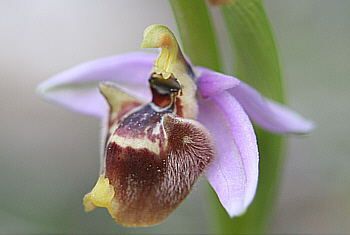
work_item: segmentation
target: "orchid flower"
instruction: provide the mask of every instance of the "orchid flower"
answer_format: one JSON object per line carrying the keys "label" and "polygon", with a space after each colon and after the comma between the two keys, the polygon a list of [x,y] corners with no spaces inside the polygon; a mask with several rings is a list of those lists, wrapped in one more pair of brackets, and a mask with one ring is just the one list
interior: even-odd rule
{"label": "orchid flower", "polygon": [[104,58],[82,64],[54,76],[38,86],[38,92],[47,100],[79,113],[103,119],[106,127],[103,139],[104,143],[101,161],[100,177],[91,192],[84,196],[85,211],[90,211],[98,207],[106,207],[116,222],[126,226],[148,226],[162,222],[186,198],[195,182],[203,172],[218,196],[223,206],[231,217],[242,215],[253,199],[257,188],[259,155],[256,137],[251,121],[272,132],[279,133],[307,133],[313,129],[313,124],[289,108],[262,96],[257,90],[234,77],[222,74],[203,67],[194,67],[182,53],[173,33],[166,26],[152,25],[145,30],[141,48],[161,48],[160,56],[138,52]]}

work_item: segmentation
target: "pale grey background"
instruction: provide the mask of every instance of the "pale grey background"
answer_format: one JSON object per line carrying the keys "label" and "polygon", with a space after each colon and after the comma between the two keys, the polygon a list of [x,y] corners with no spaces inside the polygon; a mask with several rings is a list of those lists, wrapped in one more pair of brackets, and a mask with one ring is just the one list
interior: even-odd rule
{"label": "pale grey background", "polygon": [[[43,1],[24,1],[0,0],[0,89],[1,117],[0,168],[0,233],[207,233],[207,223],[211,218],[207,208],[202,183],[198,184],[188,199],[161,225],[149,228],[127,229],[115,224],[105,209],[99,209],[88,214],[83,213],[82,196],[91,190],[98,176],[99,164],[99,140],[100,124],[98,120],[78,115],[49,104],[39,99],[34,92],[37,84],[52,75],[84,61],[106,56],[139,50],[144,28],[155,23],[168,25],[177,35],[176,25],[168,1],[63,1],[59,0]],[[285,1],[265,1],[266,8],[277,38],[284,71],[287,95],[289,105],[317,123],[317,130],[308,137],[290,137],[279,200],[270,229],[270,233],[350,233],[350,187],[349,128],[350,82],[349,78],[350,30],[350,1]]]}

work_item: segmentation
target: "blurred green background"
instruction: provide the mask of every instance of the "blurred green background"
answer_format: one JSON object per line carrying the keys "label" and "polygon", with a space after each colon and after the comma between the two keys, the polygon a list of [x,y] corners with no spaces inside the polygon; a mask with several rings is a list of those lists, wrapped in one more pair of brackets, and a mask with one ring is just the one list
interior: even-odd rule
{"label": "blurred green background", "polygon": [[[204,179],[197,184],[189,198],[161,225],[148,228],[127,229],[115,224],[106,209],[98,209],[87,214],[83,212],[82,198],[94,185],[98,177],[100,145],[100,121],[69,112],[40,100],[34,93],[37,84],[54,74],[85,61],[101,57],[133,51],[140,51],[143,29],[152,24],[163,24],[168,26],[178,35],[175,22],[168,1],[80,1],[42,0],[22,1],[0,0],[0,82],[1,123],[0,160],[0,234],[17,233],[163,233],[207,233],[208,222],[212,219],[207,206],[204,187]],[[349,120],[350,94],[349,66],[350,62],[350,1],[273,1],[263,1],[275,33],[284,73],[288,104],[308,118],[314,119],[318,127],[310,136],[290,137],[279,198],[268,233],[341,233],[350,234],[350,124]],[[213,8],[214,14],[219,12]]]}

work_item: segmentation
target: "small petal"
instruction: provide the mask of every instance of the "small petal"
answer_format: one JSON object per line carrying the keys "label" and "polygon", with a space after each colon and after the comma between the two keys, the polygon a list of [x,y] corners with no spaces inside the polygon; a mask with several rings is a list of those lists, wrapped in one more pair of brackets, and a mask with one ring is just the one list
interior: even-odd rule
{"label": "small petal", "polygon": [[230,93],[238,100],[252,120],[262,127],[272,132],[279,133],[302,134],[310,132],[314,127],[314,123],[306,119],[296,112],[285,106],[272,100],[262,96],[257,90],[242,81],[239,85],[229,90]]}
{"label": "small petal", "polygon": [[232,88],[237,86],[241,82],[237,78],[216,72],[206,68],[197,66],[196,68],[199,73],[199,78],[197,82],[198,89],[200,93],[203,98],[207,98],[211,96],[219,93],[224,90]]}
{"label": "small petal", "polygon": [[247,207],[253,199],[255,194],[258,178],[258,151],[255,133],[249,118],[237,100],[227,92],[224,91],[205,100],[201,100],[199,104],[200,113],[199,114],[199,121],[205,125],[212,133],[217,147],[217,158],[207,172],[207,178],[216,192],[222,204],[231,217],[244,213]]}
{"label": "small petal", "polygon": [[106,115],[106,103],[99,91],[98,87],[99,81],[112,81],[119,85],[124,87],[130,95],[133,95],[140,99],[147,100],[151,99],[151,94],[149,90],[148,79],[153,65],[153,61],[157,58],[155,54],[137,53],[130,53],[122,55],[108,57],[84,63],[67,70],[54,76],[40,84],[37,88],[37,92],[47,100],[56,103],[76,112],[101,118]]}
{"label": "small petal", "polygon": [[215,72],[206,68],[200,67],[196,67],[200,74],[197,84],[201,95],[203,98],[207,98],[220,92],[227,89],[238,100],[252,120],[262,127],[272,132],[281,133],[302,134],[310,132],[314,127],[314,123],[306,119],[296,112],[281,104],[270,99],[264,97],[256,90],[247,84],[231,76],[230,76]]}

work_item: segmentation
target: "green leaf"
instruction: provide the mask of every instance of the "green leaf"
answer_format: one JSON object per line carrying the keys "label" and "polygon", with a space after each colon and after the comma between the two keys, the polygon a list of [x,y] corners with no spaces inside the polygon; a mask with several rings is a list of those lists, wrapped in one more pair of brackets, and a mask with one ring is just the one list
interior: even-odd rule
{"label": "green leaf", "polygon": [[237,64],[234,66],[236,73],[235,75],[258,89],[263,95],[281,102],[285,101],[284,100],[282,78],[277,50],[270,25],[266,15],[261,0],[236,0],[233,4],[223,5],[221,9],[235,50],[235,60]]}

